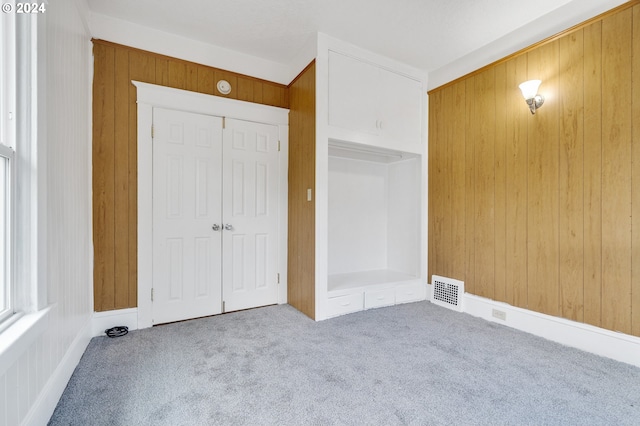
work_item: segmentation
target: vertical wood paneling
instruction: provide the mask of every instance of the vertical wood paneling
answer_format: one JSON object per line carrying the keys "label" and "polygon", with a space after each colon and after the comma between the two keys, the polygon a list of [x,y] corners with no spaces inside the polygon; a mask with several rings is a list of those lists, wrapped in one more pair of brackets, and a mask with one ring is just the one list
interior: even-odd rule
{"label": "vertical wood paneling", "polygon": [[584,36],[584,202],[585,208],[584,237],[584,321],[595,326],[601,326],[602,253],[602,97],[602,68],[601,21],[585,27],[583,32]]}
{"label": "vertical wood paneling", "polygon": [[263,93],[264,85],[262,84],[258,81],[253,81],[253,102],[258,103],[265,103]]}
{"label": "vertical wood paneling", "polygon": [[181,61],[173,60],[167,60],[167,69],[166,84],[167,86],[179,89],[186,89],[186,63]]}
{"label": "vertical wood paneling", "polygon": [[558,111],[558,42],[555,41],[528,53],[528,79],[541,79],[544,85],[539,89],[545,94],[546,100],[542,110],[528,118],[528,257],[528,307],[533,310],[556,316],[559,312],[558,267]]}
{"label": "vertical wood paneling", "polygon": [[198,91],[198,65],[191,63],[186,63],[185,85],[185,89],[191,91]]}
{"label": "vertical wood paneling", "polygon": [[[476,130],[476,121],[474,118],[475,78],[470,78],[460,83],[465,85],[465,91],[466,95],[465,104],[465,133],[471,136],[473,141],[467,137],[467,142],[465,145],[465,168],[466,172],[465,181],[465,192],[466,196],[464,213],[466,226],[465,233],[465,291],[471,293],[475,293],[475,233],[476,229],[474,225],[475,219],[475,179],[476,171],[474,155],[474,149]],[[437,186],[439,182],[434,183]]]}
{"label": "vertical wood paneling", "polygon": [[164,57],[160,57],[156,59],[156,72],[155,70],[156,77],[155,84],[166,86],[169,86],[169,60]]}
{"label": "vertical wood paneling", "polygon": [[115,50],[115,77],[114,86],[115,96],[114,101],[116,106],[114,116],[114,184],[115,188],[114,203],[115,236],[114,241],[115,260],[114,271],[115,282],[113,306],[116,310],[129,307],[129,263],[130,259],[129,252],[129,192],[129,153],[130,149],[129,138],[129,88],[130,84],[129,77],[129,52],[124,50]]}
{"label": "vertical wood paneling", "polygon": [[288,103],[288,97],[286,88],[280,85],[273,83],[266,83],[262,85],[262,103],[275,106],[286,104]]}
{"label": "vertical wood paneling", "polygon": [[527,168],[528,161],[527,152],[527,122],[529,113],[524,103],[518,87],[521,82],[526,81],[527,71],[527,63],[526,56],[522,55],[507,62],[506,82],[507,88],[506,111],[507,115],[506,130],[507,137],[506,156],[506,177],[505,187],[507,203],[505,216],[506,274],[506,288],[505,301],[519,307],[526,308],[528,304],[527,273]]}
{"label": "vertical wood paneling", "polygon": [[[436,258],[436,269],[441,271],[441,275],[450,276],[451,254],[451,180],[444,176],[450,176],[450,172],[452,168],[451,154],[452,126],[443,126],[438,129],[442,142],[436,145],[436,157],[439,159],[435,165],[436,171],[436,181],[440,182],[439,192],[440,196],[435,200],[437,211],[436,216],[435,231],[439,242],[438,247],[438,255]],[[452,102],[452,93],[451,86],[443,91],[441,99],[441,111],[443,115],[450,117],[453,105]]]}
{"label": "vertical wood paneling", "polygon": [[208,67],[198,65],[198,92],[212,95],[215,93],[214,74],[214,70]]}
{"label": "vertical wood paneling", "polygon": [[231,98],[236,98],[240,92],[239,84],[252,89],[244,91],[247,100],[262,103],[262,86],[269,86],[269,105],[288,107],[288,99],[286,86],[249,77],[107,42],[94,40],[93,150],[94,238],[94,305],[96,311],[136,307],[137,303],[137,117],[136,90],[130,80],[140,81],[209,94],[217,93],[215,86],[216,76],[230,81],[233,87]]}
{"label": "vertical wood paneling", "polygon": [[559,172],[559,240],[560,244],[559,257],[559,279],[561,313],[563,317],[578,321],[583,321],[584,274],[584,156],[583,132],[584,84],[584,54],[583,31],[579,30],[560,39],[559,44],[560,71],[559,76],[560,141]]}
{"label": "vertical wood paneling", "polygon": [[253,93],[254,95],[254,88],[253,81],[248,78],[239,76],[237,79],[237,99],[244,101],[253,102],[254,100]]}
{"label": "vertical wood paneling", "polygon": [[115,49],[109,46],[95,45],[94,50],[95,63],[100,65],[94,67],[93,104],[93,148],[92,152],[93,160],[93,200],[94,280],[94,305],[96,310],[108,310],[114,308],[115,281],[115,227],[114,192],[115,155],[114,151],[115,105]]}
{"label": "vertical wood paneling", "polygon": [[451,182],[451,210],[450,214],[452,219],[451,240],[452,244],[450,262],[450,277],[457,279],[464,280],[465,268],[464,262],[457,261],[465,257],[465,234],[466,230],[464,213],[465,209],[465,179],[466,175],[465,164],[465,144],[467,143],[465,135],[465,114],[466,96],[464,84],[457,84],[452,87],[453,107],[451,119],[453,124],[452,138],[450,142],[452,154]]}
{"label": "vertical wood paneling", "polygon": [[633,167],[631,180],[632,186],[632,296],[632,334],[640,337],[640,5],[633,7],[632,49],[632,74],[633,78],[632,83],[632,163]]}
{"label": "vertical wood paneling", "polygon": [[627,333],[631,333],[631,85],[631,36],[632,12],[630,8],[604,19],[602,23],[603,81],[602,124],[603,145],[602,156],[602,230],[603,248],[602,325],[606,328]]}
{"label": "vertical wood paneling", "polygon": [[315,194],[315,157],[316,141],[315,137],[316,121],[316,107],[315,62],[312,62],[289,87],[290,95],[289,136],[289,169],[288,210],[289,214],[288,235],[288,303],[308,316],[315,319],[315,201],[306,201],[307,188],[311,188]]}
{"label": "vertical wood paneling", "polygon": [[506,126],[507,113],[506,108],[507,103],[506,64],[500,64],[495,69],[495,134],[494,163],[495,179],[494,191],[495,197],[494,232],[495,252],[494,275],[494,299],[504,301],[506,297],[506,145],[507,141]]}
{"label": "vertical wood paneling", "polygon": [[[636,143],[640,136],[640,43],[640,4],[633,2],[573,30],[430,92],[429,141],[429,262],[430,274],[443,274],[459,270],[469,292],[525,308],[640,336],[640,267],[640,221],[640,150]],[[539,91],[547,100],[534,116],[530,114],[517,87],[523,81],[535,78],[543,80]],[[455,234],[464,228],[462,252],[458,252]],[[462,102],[453,101],[457,89],[466,96]],[[462,163],[463,173],[456,169]]]}
{"label": "vertical wood paneling", "polygon": [[475,163],[475,204],[473,225],[475,229],[475,281],[474,288],[475,294],[489,298],[494,298],[495,272],[495,131],[496,122],[495,105],[495,69],[489,69],[475,76],[475,88],[474,99],[475,109],[474,119],[477,138],[474,143],[475,151],[474,157]]}
{"label": "vertical wood paneling", "polygon": [[438,271],[436,264],[439,254],[439,250],[437,250],[436,241],[440,241],[441,238],[438,232],[437,222],[438,224],[439,205],[438,200],[442,193],[441,188],[435,188],[436,182],[440,184],[440,178],[436,176],[438,159],[436,152],[437,146],[445,142],[443,137],[439,132],[443,121],[441,116],[442,112],[442,101],[443,91],[439,91],[429,95],[429,121],[434,124],[429,127],[429,140],[435,141],[429,144],[428,149],[428,158],[429,192],[433,197],[428,205],[428,248],[429,252],[428,261],[428,279],[431,283],[431,276]]}

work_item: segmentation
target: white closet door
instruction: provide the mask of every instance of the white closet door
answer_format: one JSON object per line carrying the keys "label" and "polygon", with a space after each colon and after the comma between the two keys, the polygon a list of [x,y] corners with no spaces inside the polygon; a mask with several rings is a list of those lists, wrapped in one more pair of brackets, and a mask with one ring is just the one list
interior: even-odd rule
{"label": "white closet door", "polygon": [[222,193],[221,173],[222,167],[222,118],[165,109],[154,109],[153,118],[154,133],[153,146],[153,324],[169,322],[221,313],[222,309],[221,290],[221,244],[222,232],[211,229],[214,224],[221,225],[222,211],[221,207]]}
{"label": "white closet door", "polygon": [[277,303],[277,284],[278,216],[278,175],[279,171],[278,130],[277,126],[231,119],[226,119],[226,125],[223,134],[223,220],[225,227],[223,234],[223,296],[226,312]]}

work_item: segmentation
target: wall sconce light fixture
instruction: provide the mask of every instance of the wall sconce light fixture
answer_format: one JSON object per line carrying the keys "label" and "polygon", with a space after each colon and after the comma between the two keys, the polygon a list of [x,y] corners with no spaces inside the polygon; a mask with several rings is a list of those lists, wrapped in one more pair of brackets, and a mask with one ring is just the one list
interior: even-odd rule
{"label": "wall sconce light fixture", "polygon": [[530,80],[518,85],[526,102],[529,106],[531,113],[535,114],[536,110],[542,106],[544,102],[544,97],[538,94],[538,89],[541,83],[541,80]]}

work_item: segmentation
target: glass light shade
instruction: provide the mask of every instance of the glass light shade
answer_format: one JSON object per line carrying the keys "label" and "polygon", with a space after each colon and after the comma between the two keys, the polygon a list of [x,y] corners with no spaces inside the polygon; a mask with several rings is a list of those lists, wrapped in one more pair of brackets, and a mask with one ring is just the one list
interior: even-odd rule
{"label": "glass light shade", "polygon": [[541,80],[529,80],[519,85],[519,87],[525,100],[532,99],[537,95],[538,89],[541,83]]}

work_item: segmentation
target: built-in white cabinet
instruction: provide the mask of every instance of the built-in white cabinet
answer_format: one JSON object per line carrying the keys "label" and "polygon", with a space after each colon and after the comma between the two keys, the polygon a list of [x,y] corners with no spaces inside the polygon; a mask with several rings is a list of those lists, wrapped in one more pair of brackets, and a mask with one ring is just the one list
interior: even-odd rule
{"label": "built-in white cabinet", "polygon": [[328,110],[329,138],[345,140],[393,149],[407,150],[415,151],[421,144],[422,86],[420,81],[363,60],[330,50],[328,56]]}
{"label": "built-in white cabinet", "polygon": [[[301,102],[294,102],[292,112],[297,121],[290,125],[292,143],[305,147],[313,146],[313,155],[299,155],[297,166],[314,171],[314,180],[305,179],[302,186],[290,181],[290,200],[305,200],[313,210],[313,216],[288,217],[292,222],[308,219],[305,223],[314,228],[312,234],[294,227],[295,233],[290,233],[297,243],[301,240],[314,249],[289,254],[289,265],[293,270],[313,271],[313,283],[309,282],[309,275],[295,283],[288,282],[296,299],[290,302],[316,320],[320,320],[359,311],[426,299],[426,143],[425,139],[426,119],[426,79],[421,71],[320,34],[316,44],[314,65],[307,67],[299,81],[304,81],[311,72],[314,76],[314,117],[309,119],[310,108],[294,110]],[[295,82],[294,101],[304,93],[303,84]],[[313,137],[300,138],[311,125],[316,129]]]}

